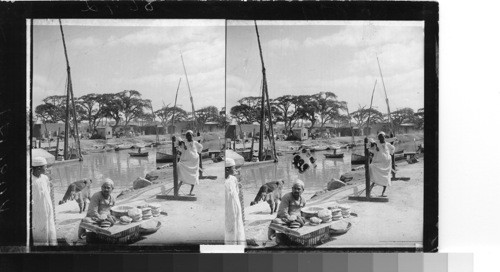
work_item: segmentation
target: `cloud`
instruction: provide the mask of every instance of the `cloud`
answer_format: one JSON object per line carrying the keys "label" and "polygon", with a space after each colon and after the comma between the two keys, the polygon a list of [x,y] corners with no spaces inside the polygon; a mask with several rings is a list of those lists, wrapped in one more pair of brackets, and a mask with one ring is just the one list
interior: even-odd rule
{"label": "cloud", "polygon": [[268,48],[272,50],[290,50],[288,49],[294,50],[298,49],[300,47],[300,43],[298,41],[287,38],[283,38],[285,39],[274,39],[266,43],[266,48]]}
{"label": "cloud", "polygon": [[108,39],[108,44],[112,46],[120,44],[126,44],[135,46],[142,45],[158,45],[181,44],[195,40],[198,41],[209,41],[218,38],[224,37],[224,27],[218,26],[209,26],[205,27],[201,26],[195,26],[185,27],[177,26],[175,27],[149,27],[133,33],[124,36],[119,38],[112,36]]}
{"label": "cloud", "polygon": [[309,37],[304,40],[303,45],[307,47],[324,46],[334,47],[339,46],[349,46],[353,47],[368,46],[375,46],[375,47],[383,45],[387,43],[407,43],[416,39],[423,39],[424,30],[423,27],[382,26],[377,26],[368,23],[366,26],[347,26],[337,33],[317,38],[313,38]]}
{"label": "cloud", "polygon": [[103,41],[95,37],[89,36],[85,37],[72,39],[70,46],[76,48],[94,47],[102,45]]}
{"label": "cloud", "polygon": [[160,70],[177,71],[182,73],[184,69],[182,66],[181,53],[182,51],[182,56],[188,75],[200,71],[218,69],[225,66],[225,40],[221,37],[210,41],[206,41],[202,42],[198,41],[194,42],[190,42],[183,44],[174,44],[160,51],[153,63],[154,68]]}

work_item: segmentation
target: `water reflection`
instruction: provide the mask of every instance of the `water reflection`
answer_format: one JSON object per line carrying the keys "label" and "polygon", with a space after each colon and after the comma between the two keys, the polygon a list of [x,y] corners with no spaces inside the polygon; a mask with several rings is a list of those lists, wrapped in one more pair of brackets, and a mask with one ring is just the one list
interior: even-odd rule
{"label": "water reflection", "polygon": [[147,157],[130,157],[128,153],[134,151],[130,150],[115,151],[85,155],[82,163],[72,163],[65,165],[58,165],[51,167],[51,177],[55,187],[60,190],[62,188],[66,189],[69,184],[73,182],[85,178],[93,179],[92,188],[99,188],[101,179],[110,178],[115,182],[115,187],[117,188],[130,186],[137,177],[143,177],[149,172],[155,170],[157,166],[156,161],[156,148],[148,148],[149,156]]}
{"label": "water reflection", "polygon": [[286,192],[290,190],[292,185],[291,183],[297,179],[301,179],[305,183],[307,190],[317,191],[323,189],[324,185],[333,178],[339,178],[342,174],[351,171],[350,152],[346,153],[343,159],[325,159],[324,152],[316,152],[312,154],[316,161],[316,167],[312,167],[300,174],[298,170],[292,165],[293,155],[289,154],[279,157],[279,162],[276,164],[271,164],[253,167],[245,168],[240,171],[242,179],[243,190],[249,193],[256,193],[262,185],[269,181],[278,180],[285,180],[284,191]]}

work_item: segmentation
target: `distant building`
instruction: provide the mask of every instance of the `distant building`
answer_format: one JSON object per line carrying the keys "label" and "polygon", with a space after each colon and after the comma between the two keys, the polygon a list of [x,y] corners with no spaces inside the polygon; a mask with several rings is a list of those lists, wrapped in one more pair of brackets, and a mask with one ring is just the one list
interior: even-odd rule
{"label": "distant building", "polygon": [[111,127],[109,126],[101,126],[96,128],[97,134],[98,135],[103,139],[112,139],[113,137],[113,132]]}
{"label": "distant building", "polygon": [[201,132],[212,132],[217,130],[219,125],[219,123],[217,122],[206,122],[203,126],[201,130],[203,131]]}
{"label": "distant building", "polygon": [[297,137],[301,140],[307,140],[309,138],[308,133],[308,132],[307,128],[303,127],[301,128],[293,128],[292,131],[293,135]]}

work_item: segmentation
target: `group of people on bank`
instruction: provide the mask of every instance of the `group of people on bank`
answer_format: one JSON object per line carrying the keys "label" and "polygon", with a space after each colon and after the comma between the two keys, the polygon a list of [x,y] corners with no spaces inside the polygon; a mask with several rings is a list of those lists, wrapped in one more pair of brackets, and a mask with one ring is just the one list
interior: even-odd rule
{"label": "group of people on bank", "polygon": [[[34,245],[43,245],[52,246],[57,245],[57,239],[55,221],[55,215],[54,202],[51,196],[51,189],[49,177],[46,175],[47,169],[47,160],[42,157],[36,157],[31,160],[32,198],[32,235]],[[199,164],[200,154],[203,147],[199,142],[194,141],[194,134],[190,129],[185,133],[186,141],[179,140],[178,148],[181,153],[180,159],[177,165],[179,175],[180,185],[185,184],[191,185],[189,195],[193,195],[194,186],[199,184]],[[105,178],[101,185],[101,191],[95,193],[91,197],[86,216],[92,218],[101,215],[109,215],[111,209],[115,204],[115,199],[112,195],[115,185],[111,179]],[[78,228],[78,237],[81,238],[86,231],[82,228]]]}
{"label": "group of people on bank", "polygon": [[[54,209],[50,191],[50,181],[46,174],[47,160],[41,157],[32,158],[32,234],[34,245],[57,245]],[[233,244],[246,245],[243,217],[243,208],[240,199],[240,191],[238,180],[235,175],[236,162],[230,158],[225,158],[225,244]],[[383,186],[382,196],[385,196],[386,187],[391,185],[391,178],[392,164],[391,157],[394,153],[395,147],[386,141],[384,132],[379,132],[378,137],[378,142],[371,140],[370,152],[374,154],[369,170],[373,188],[376,184]],[[202,148],[201,144],[193,140],[193,132],[189,130],[186,134],[186,141],[179,144],[182,154],[178,166],[179,176],[181,183],[191,185],[190,193],[192,196],[194,187],[199,183],[199,154]],[[297,180],[293,183],[292,191],[283,196],[277,212],[277,217],[287,219],[293,216],[301,216],[301,209],[305,207],[306,201],[302,196],[305,186],[304,181]],[[115,199],[111,194],[114,188],[114,182],[108,178],[101,183],[101,191],[92,195],[86,217],[93,217],[104,214],[109,214],[111,207],[115,205]],[[84,231],[80,227],[79,236]]]}
{"label": "group of people on bank", "polygon": [[[231,244],[246,245],[246,241],[241,203],[238,198],[239,192],[238,180],[235,176],[235,161],[230,158],[226,158],[225,167],[226,207],[225,244]],[[391,182],[392,160],[390,156],[394,154],[395,148],[393,145],[386,141],[386,136],[384,132],[377,133],[378,142],[371,138],[369,150],[373,155],[373,157],[369,167],[369,171],[372,183],[371,188],[377,185],[383,186],[382,196],[385,197],[385,193],[387,186],[391,186]],[[293,218],[301,217],[301,211],[306,205],[306,201],[302,196],[305,186],[304,182],[300,180],[296,180],[292,186],[292,191],[283,196],[277,212],[277,218],[289,220]],[[276,237],[277,242],[284,242],[288,241],[287,236],[270,230],[269,238]]]}

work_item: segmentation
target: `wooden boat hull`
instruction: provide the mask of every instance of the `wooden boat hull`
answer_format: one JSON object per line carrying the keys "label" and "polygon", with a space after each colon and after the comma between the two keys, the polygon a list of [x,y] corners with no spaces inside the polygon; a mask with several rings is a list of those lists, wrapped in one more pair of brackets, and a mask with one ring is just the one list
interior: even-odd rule
{"label": "wooden boat hull", "polygon": [[344,157],[344,153],[339,153],[341,154],[324,154],[326,158],[342,158]]}
{"label": "wooden boat hull", "polygon": [[168,163],[173,162],[174,158],[175,157],[171,154],[169,154],[161,152],[156,152],[156,162],[159,163]]}
{"label": "wooden boat hull", "polygon": [[126,146],[120,145],[115,147],[115,151],[125,150],[128,149],[132,149],[132,146]]}
{"label": "wooden boat hull", "polygon": [[366,161],[366,157],[361,155],[355,154],[353,154],[355,153],[351,154],[351,164],[364,164]]}
{"label": "wooden boat hull", "polygon": [[[356,154],[352,153],[354,154],[351,154],[351,164],[364,164],[366,160],[364,156]],[[404,155],[404,150],[401,150],[394,153],[395,158],[396,162],[397,160],[401,160],[405,158]]]}
{"label": "wooden boat hull", "polygon": [[129,155],[132,157],[148,157],[149,153],[150,152],[137,153],[133,152],[129,152]]}

